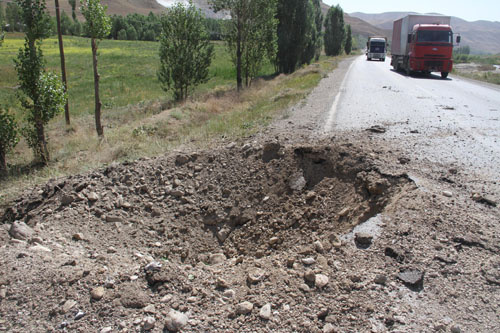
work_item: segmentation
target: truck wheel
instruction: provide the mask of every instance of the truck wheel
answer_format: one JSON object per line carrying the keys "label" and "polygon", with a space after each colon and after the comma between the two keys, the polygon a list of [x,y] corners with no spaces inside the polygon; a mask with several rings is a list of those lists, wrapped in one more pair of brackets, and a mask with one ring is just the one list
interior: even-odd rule
{"label": "truck wheel", "polygon": [[406,69],[405,67],[405,72],[407,76],[411,76],[412,72],[408,66]]}
{"label": "truck wheel", "polygon": [[449,73],[447,72],[441,72],[441,76],[444,80],[445,79],[447,78]]}
{"label": "truck wheel", "polygon": [[371,58],[367,58],[367,61],[371,61],[373,59]]}
{"label": "truck wheel", "polygon": [[380,60],[384,62],[385,62],[385,58],[381,58]]}

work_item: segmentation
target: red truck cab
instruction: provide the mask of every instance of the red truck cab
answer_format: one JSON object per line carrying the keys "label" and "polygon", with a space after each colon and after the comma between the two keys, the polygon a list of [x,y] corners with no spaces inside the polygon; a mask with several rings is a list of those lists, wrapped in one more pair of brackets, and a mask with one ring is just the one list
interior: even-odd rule
{"label": "red truck cab", "polygon": [[451,72],[453,65],[452,55],[453,51],[453,33],[451,27],[448,25],[422,24],[416,24],[413,28],[411,35],[409,35],[409,71],[420,71],[425,73],[429,73],[433,71],[440,72],[444,78]]}
{"label": "red truck cab", "polygon": [[[452,53],[454,40],[452,29],[450,25],[451,17],[440,15],[431,15],[411,14],[394,21],[393,26],[393,31],[391,57],[391,64],[396,71],[403,70],[409,75],[414,72],[420,72],[428,74],[431,72],[441,72],[441,77],[446,78],[453,67]],[[457,36],[457,43],[460,43],[460,36]]]}

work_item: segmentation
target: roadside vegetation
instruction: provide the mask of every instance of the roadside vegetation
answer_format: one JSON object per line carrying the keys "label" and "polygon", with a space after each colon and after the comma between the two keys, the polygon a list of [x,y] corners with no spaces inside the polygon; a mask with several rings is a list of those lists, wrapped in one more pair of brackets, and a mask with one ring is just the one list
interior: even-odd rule
{"label": "roadside vegetation", "polygon": [[[94,120],[95,111],[93,57],[89,37],[64,36],[68,87],[68,97],[71,113],[71,125],[67,126],[63,112],[54,113],[55,119],[43,124],[49,153],[42,166],[34,159],[29,140],[21,135],[26,124],[26,108],[23,109],[19,93],[21,88],[14,62],[24,44],[25,32],[8,32],[0,49],[0,98],[3,118],[8,119],[10,125],[5,131],[6,144],[1,148],[4,153],[4,176],[0,180],[0,206],[5,204],[24,188],[51,178],[84,172],[113,162],[156,156],[186,143],[205,146],[218,139],[232,140],[251,135],[269,123],[274,117],[285,116],[285,110],[305,97],[325,75],[335,68],[340,57],[320,56],[323,36],[316,31],[314,40],[303,39],[299,54],[296,58],[295,70],[286,75],[280,74],[276,58],[282,36],[268,29],[269,37],[262,40],[250,35],[240,43],[256,43],[262,47],[262,53],[247,55],[255,58],[253,63],[242,62],[242,78],[245,84],[237,90],[237,60],[234,41],[212,41],[213,55],[208,68],[208,78],[192,88],[179,102],[174,89],[163,90],[158,78],[162,50],[158,42],[103,39],[99,44],[99,85],[102,125],[105,129],[105,136],[97,135]],[[42,41],[39,50],[43,56],[44,72],[60,72],[60,60],[57,37],[53,36]],[[303,14],[308,19],[303,22],[314,30],[324,20],[313,14],[318,1],[311,1]],[[221,31],[229,37],[226,25]],[[253,44],[245,44],[249,51]],[[62,100],[57,100],[60,111]],[[280,0],[275,5],[287,3]],[[89,29],[82,25],[88,35]],[[273,23],[268,28],[277,26]],[[38,78],[43,82],[43,75]]]}
{"label": "roadside vegetation", "polygon": [[[455,67],[453,71],[454,74],[489,83],[500,85],[500,70],[498,66],[500,66],[500,54],[494,55],[474,55],[470,54],[471,50],[469,46],[464,46],[456,49],[453,56]],[[471,66],[463,66],[459,64],[468,64]]]}

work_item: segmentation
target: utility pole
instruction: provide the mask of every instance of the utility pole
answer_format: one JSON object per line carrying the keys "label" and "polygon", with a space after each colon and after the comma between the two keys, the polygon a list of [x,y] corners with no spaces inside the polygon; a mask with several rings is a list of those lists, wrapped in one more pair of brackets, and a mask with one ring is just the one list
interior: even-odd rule
{"label": "utility pole", "polygon": [[[58,35],[60,55],[61,65],[62,79],[65,93],[67,93],[67,83],[66,74],[65,59],[62,34],[61,28],[60,15],[59,0],[55,0],[56,16]],[[65,115],[66,125],[70,125],[69,103],[67,98],[65,106]]]}

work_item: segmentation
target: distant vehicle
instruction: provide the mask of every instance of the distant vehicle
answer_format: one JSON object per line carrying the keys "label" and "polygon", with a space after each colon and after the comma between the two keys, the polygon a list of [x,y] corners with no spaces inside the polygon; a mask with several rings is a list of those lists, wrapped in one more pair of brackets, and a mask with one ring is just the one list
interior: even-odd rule
{"label": "distant vehicle", "polygon": [[371,36],[373,37],[368,37],[367,45],[367,49],[366,54],[368,62],[369,61],[373,59],[377,59],[383,61],[385,61],[386,56],[387,42],[387,38],[385,37]]}
{"label": "distant vehicle", "polygon": [[[392,48],[392,55],[391,64],[395,70],[403,70],[409,75],[414,72],[421,72],[427,74],[434,72],[440,72],[442,78],[446,78],[452,69],[453,65],[452,55],[454,38],[449,16],[433,15],[409,15],[398,20],[394,21],[393,27]],[[456,36],[456,44],[460,43],[460,36]]]}

